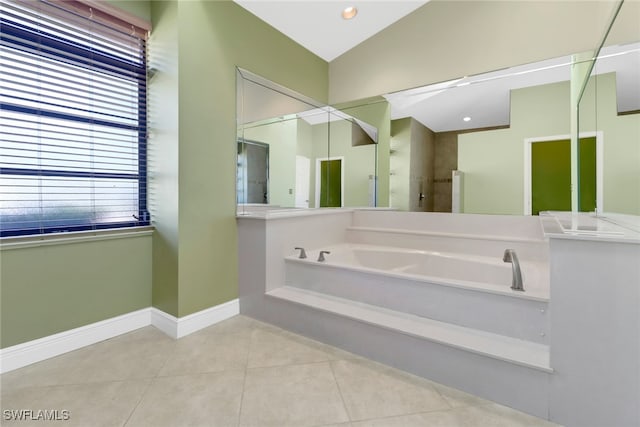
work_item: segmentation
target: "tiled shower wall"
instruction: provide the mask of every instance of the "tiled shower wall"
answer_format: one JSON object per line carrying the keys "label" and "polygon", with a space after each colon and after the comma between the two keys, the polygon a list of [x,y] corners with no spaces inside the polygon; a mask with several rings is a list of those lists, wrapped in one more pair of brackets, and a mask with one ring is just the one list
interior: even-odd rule
{"label": "tiled shower wall", "polygon": [[435,134],[433,193],[433,212],[451,212],[452,208],[452,171],[457,169],[457,151],[458,132],[453,131],[449,132],[443,132]]}

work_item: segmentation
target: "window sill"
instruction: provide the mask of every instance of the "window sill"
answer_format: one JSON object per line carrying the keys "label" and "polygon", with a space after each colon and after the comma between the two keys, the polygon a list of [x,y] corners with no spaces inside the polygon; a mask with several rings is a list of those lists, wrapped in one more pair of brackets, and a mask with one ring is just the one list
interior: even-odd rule
{"label": "window sill", "polygon": [[142,227],[132,227],[112,229],[70,232],[55,233],[42,235],[7,237],[0,239],[0,250],[7,250],[56,245],[70,244],[96,241],[149,236],[153,234],[154,227],[150,226],[144,226]]}

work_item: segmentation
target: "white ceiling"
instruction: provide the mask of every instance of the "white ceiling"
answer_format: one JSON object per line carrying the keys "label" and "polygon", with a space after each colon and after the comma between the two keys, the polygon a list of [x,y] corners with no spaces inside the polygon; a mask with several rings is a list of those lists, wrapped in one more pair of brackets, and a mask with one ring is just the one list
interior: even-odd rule
{"label": "white ceiling", "polygon": [[[315,54],[329,62],[413,11],[428,1],[402,0],[389,1],[377,0],[353,0],[349,1],[339,0],[284,0],[279,1],[265,0],[233,0],[238,4]],[[350,20],[343,19],[341,13],[347,6],[355,6],[358,10],[357,16]]]}

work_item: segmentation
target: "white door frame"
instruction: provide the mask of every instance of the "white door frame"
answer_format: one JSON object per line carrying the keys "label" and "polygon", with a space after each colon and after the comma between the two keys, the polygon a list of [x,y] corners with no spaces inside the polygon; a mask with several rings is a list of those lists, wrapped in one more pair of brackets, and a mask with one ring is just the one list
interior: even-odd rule
{"label": "white door frame", "polygon": [[[296,208],[309,208],[310,196],[311,161],[312,160],[308,157],[300,155],[296,155],[296,182],[294,195],[295,203],[294,202]],[[303,159],[306,175],[301,175],[299,167]],[[301,189],[306,189],[305,193],[301,194]]]}
{"label": "white door frame", "polygon": [[341,207],[345,206],[344,205],[344,180],[345,160],[344,156],[334,156],[330,157],[316,158],[315,181],[315,207],[318,208],[320,207],[320,201],[321,167],[321,161],[337,160],[341,160]]}
{"label": "white door frame", "polygon": [[[532,156],[532,144],[538,142],[543,142],[561,140],[571,140],[571,135],[557,135],[553,136],[528,138],[524,139],[524,215],[532,215],[532,187],[531,176],[532,170],[531,166]],[[596,137],[596,212],[600,214],[603,210],[604,199],[603,192],[603,131],[581,132],[578,139]]]}

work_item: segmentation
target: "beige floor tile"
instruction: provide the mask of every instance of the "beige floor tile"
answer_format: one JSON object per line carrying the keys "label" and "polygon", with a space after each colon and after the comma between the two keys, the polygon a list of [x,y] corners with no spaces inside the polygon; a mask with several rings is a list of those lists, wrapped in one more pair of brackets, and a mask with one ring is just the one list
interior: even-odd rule
{"label": "beige floor tile", "polygon": [[316,426],[313,427],[351,427],[352,425],[351,423],[347,422],[343,423],[340,423],[324,424]]}
{"label": "beige floor tile", "polygon": [[332,367],[351,420],[359,420],[430,411],[450,409],[450,406],[433,387],[430,382],[375,363],[361,360],[342,360],[331,362]]}
{"label": "beige floor tile", "polygon": [[248,361],[248,368],[260,367],[277,366],[325,361],[329,360],[328,355],[321,349],[318,343],[310,344],[307,339],[291,334],[276,333],[272,331],[260,329],[255,329],[251,336],[251,342]]}
{"label": "beige floor tile", "polygon": [[495,404],[491,404],[487,406],[457,408],[446,411],[438,411],[368,420],[352,423],[352,427],[479,427],[552,427],[556,424]]}
{"label": "beige floor tile", "polygon": [[436,383],[432,383],[435,388],[448,403],[453,407],[475,406],[491,404],[494,402],[492,402],[454,388],[449,387]]}
{"label": "beige floor tile", "polygon": [[[2,426],[29,426],[59,425],[70,426],[119,426],[123,425],[148,387],[151,380],[137,380],[131,381],[99,383],[18,389],[11,392],[3,393],[2,400],[3,419]],[[27,421],[8,421],[4,418],[5,410],[19,410],[28,409],[35,411],[33,417],[37,417],[37,410],[57,411],[57,417],[64,417],[63,411],[68,411],[69,420],[63,421],[59,420],[47,422],[41,420]]]}
{"label": "beige floor tile", "polygon": [[37,363],[3,374],[0,378],[2,388],[7,389],[111,381],[146,378],[155,376],[171,353],[175,341],[153,327],[147,327]]}
{"label": "beige floor tile", "polygon": [[313,426],[345,422],[349,421],[336,383],[328,363],[314,363],[301,365],[248,369],[246,379],[241,411],[240,426]]}
{"label": "beige floor tile", "polygon": [[[364,426],[523,427],[549,427],[553,424],[446,386],[431,382],[281,329],[243,316],[238,316],[176,341],[151,326],[5,374],[0,377],[2,409],[70,410],[71,419],[63,424],[58,420],[55,425],[101,426],[122,425],[132,413],[127,425],[172,426],[192,425],[199,426],[281,426]],[[12,423],[2,419],[4,425],[48,425],[42,421]]]}
{"label": "beige floor tile", "polygon": [[174,351],[160,371],[159,376],[181,375],[198,373],[217,372],[227,370],[241,370],[246,368],[249,348],[250,336],[246,334],[214,334],[210,333],[204,334],[198,333],[180,339],[176,344]]}
{"label": "beige floor tile", "polygon": [[552,427],[557,425],[541,419],[495,404],[490,404],[485,406],[456,408],[448,411],[438,411],[366,420],[352,423],[352,427]]}
{"label": "beige floor tile", "polygon": [[199,331],[199,333],[206,334],[249,334],[254,330],[261,327],[261,323],[246,316],[238,315],[231,318],[206,328]]}
{"label": "beige floor tile", "polygon": [[3,391],[20,388],[48,386],[83,382],[86,379],[81,375],[75,376],[74,374],[80,364],[89,358],[92,351],[92,347],[86,347],[18,369],[2,374],[0,380]]}
{"label": "beige floor tile", "polygon": [[150,385],[148,390],[126,424],[127,427],[140,426],[160,427],[165,426],[237,426],[244,378],[244,371],[224,371],[226,372],[170,377],[156,378]]}
{"label": "beige floor tile", "polygon": [[96,344],[90,347],[91,352],[87,356],[87,358],[79,363],[74,373],[75,378],[84,378],[84,382],[97,382],[149,378],[155,377],[172,353],[177,342],[151,326],[132,333]]}
{"label": "beige floor tile", "polygon": [[[460,420],[453,411],[437,411],[433,412],[396,416],[353,422],[351,427],[466,427],[459,424]],[[477,424],[472,427],[491,427]]]}

